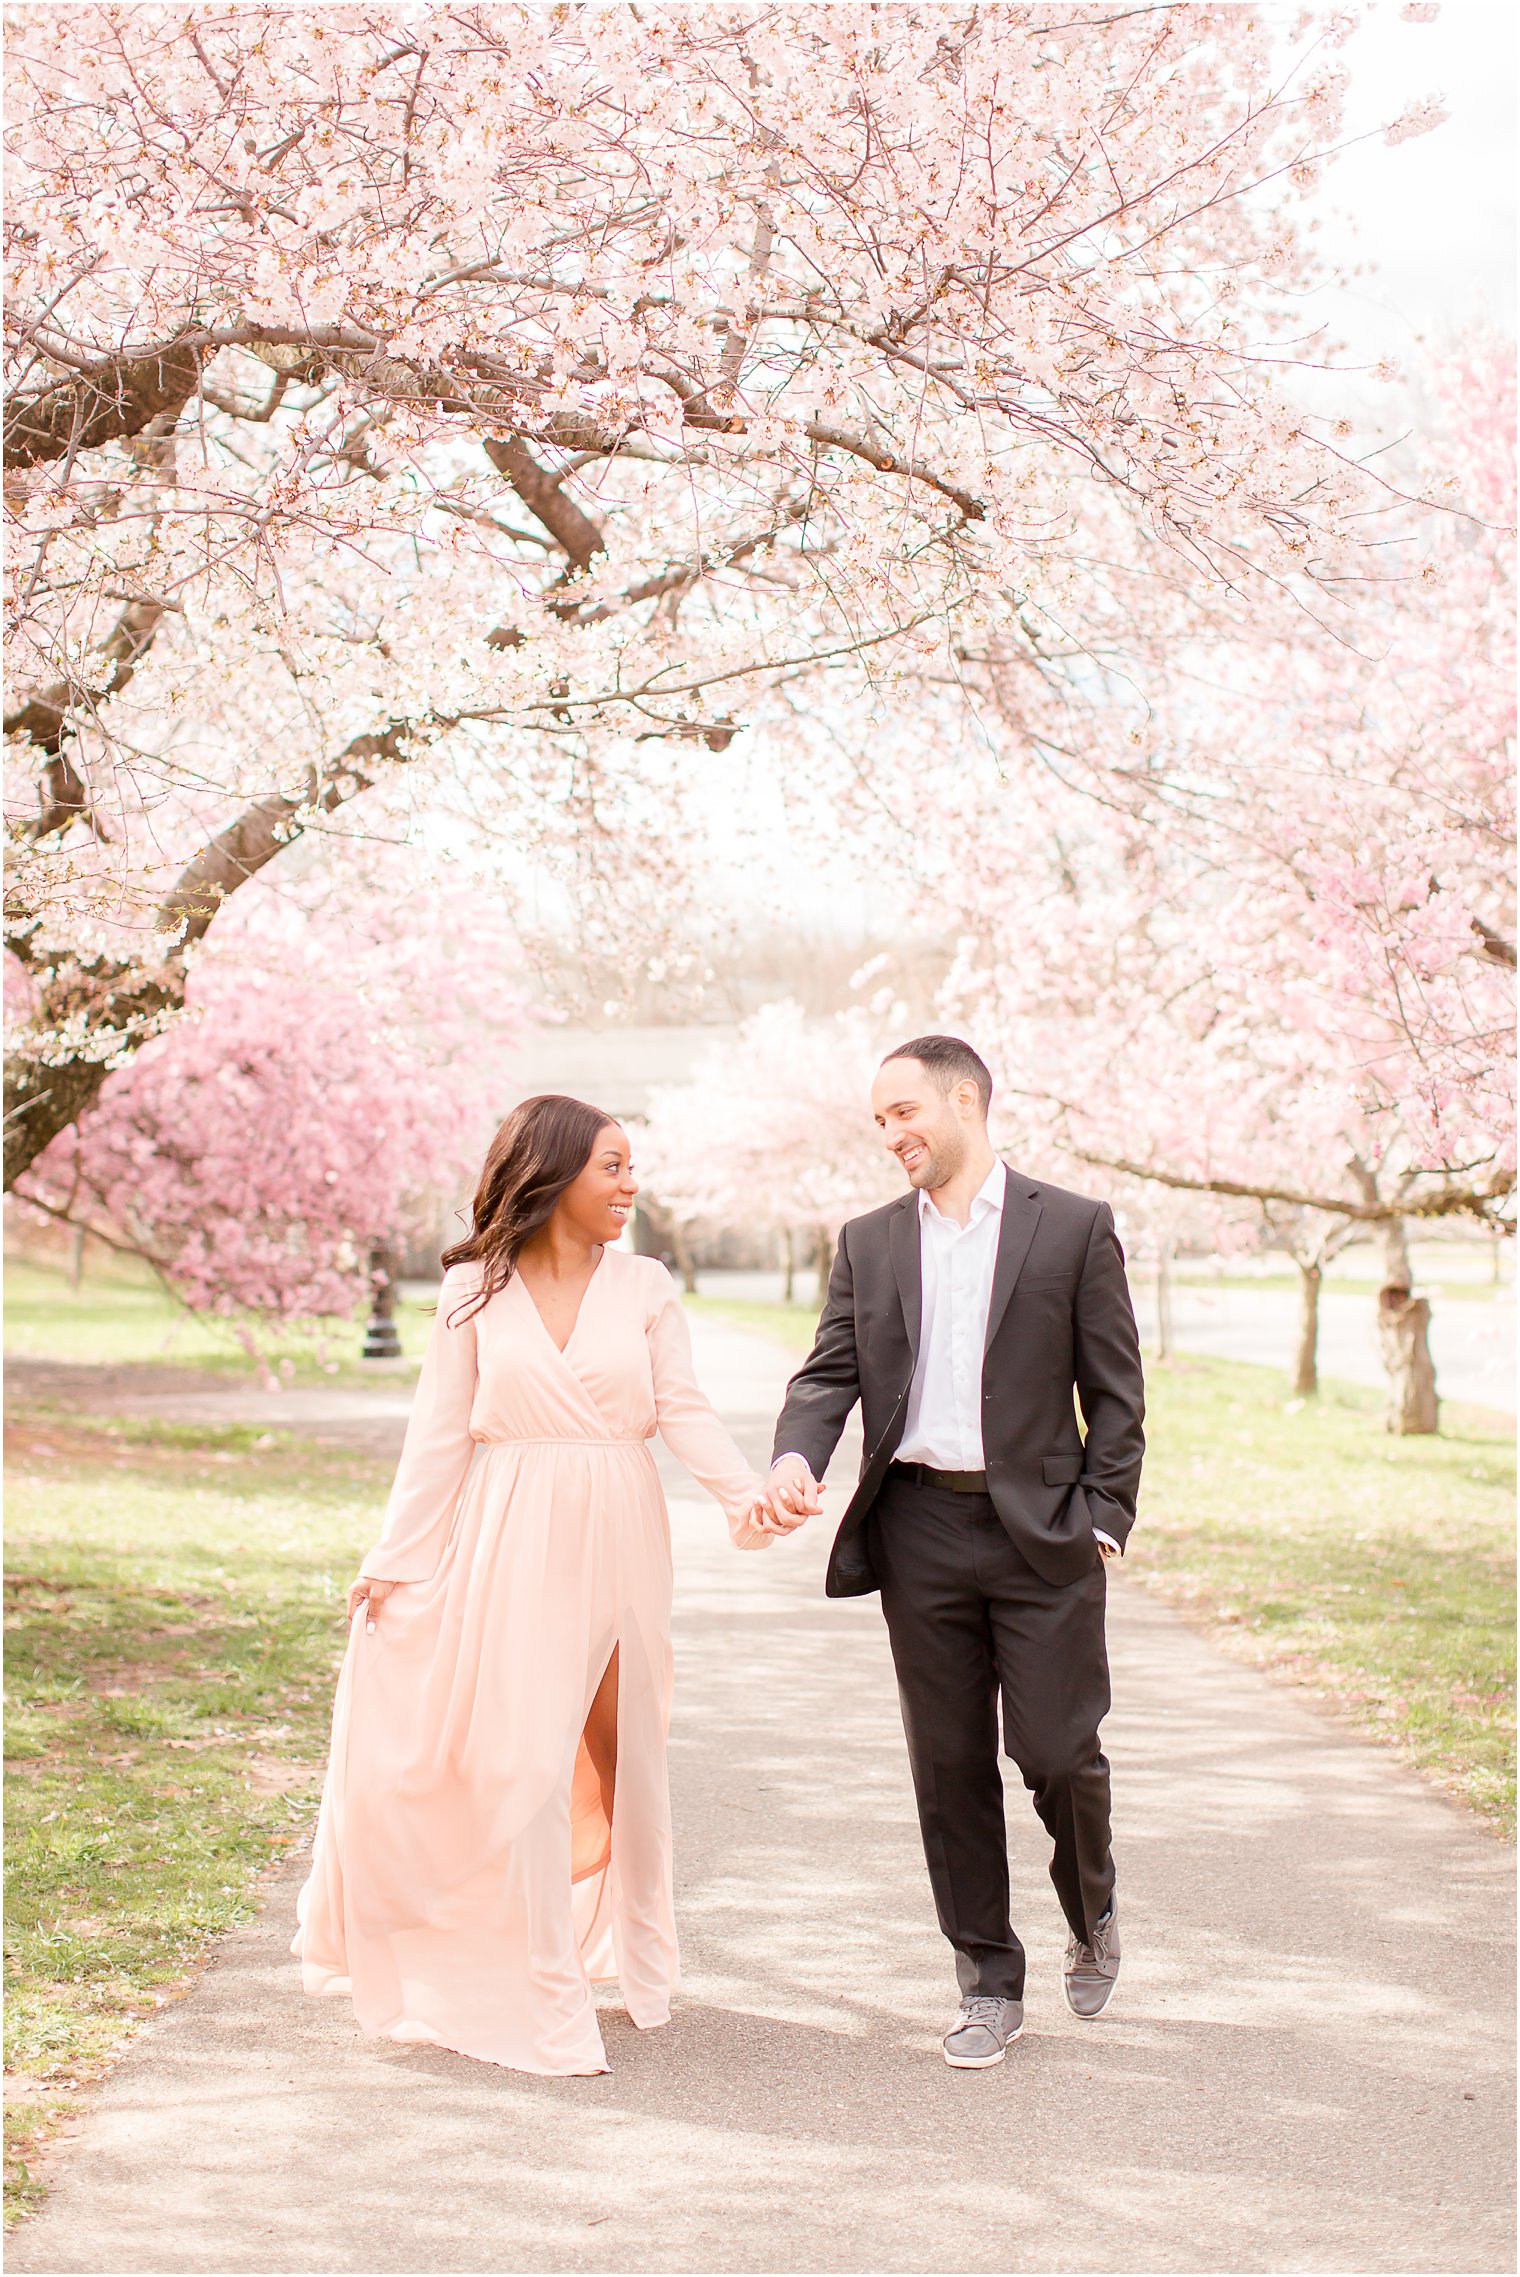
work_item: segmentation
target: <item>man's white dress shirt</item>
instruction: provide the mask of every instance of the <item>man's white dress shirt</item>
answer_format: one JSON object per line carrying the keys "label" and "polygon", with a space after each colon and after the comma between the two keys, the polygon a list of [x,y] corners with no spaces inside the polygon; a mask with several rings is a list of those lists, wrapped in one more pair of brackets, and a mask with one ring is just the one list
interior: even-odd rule
{"label": "man's white dress shirt", "polygon": [[979,1471],[985,1468],[981,1421],[983,1356],[1007,1179],[1006,1166],[998,1159],[972,1202],[966,1226],[939,1212],[926,1188],[918,1192],[921,1280],[921,1319],[918,1355],[897,1459],[952,1471]]}
{"label": "man's white dress shirt", "polygon": [[[921,1323],[918,1353],[897,1460],[949,1471],[981,1471],[986,1469],[981,1424],[984,1349],[1007,1180],[1006,1166],[998,1159],[975,1197],[965,1227],[938,1211],[926,1189],[919,1189]],[[1093,1529],[1099,1541],[1117,1549],[1109,1536]]]}

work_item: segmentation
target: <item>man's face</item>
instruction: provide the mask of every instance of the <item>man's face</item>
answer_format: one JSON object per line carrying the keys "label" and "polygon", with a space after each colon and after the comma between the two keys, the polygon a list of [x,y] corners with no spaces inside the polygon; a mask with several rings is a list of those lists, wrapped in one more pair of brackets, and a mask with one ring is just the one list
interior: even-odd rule
{"label": "man's face", "polygon": [[960,1094],[975,1093],[975,1085],[961,1084],[948,1094],[941,1090],[931,1072],[915,1059],[893,1058],[879,1068],[872,1087],[872,1109],[887,1148],[898,1157],[912,1186],[936,1191],[952,1179],[965,1160],[971,1126]]}

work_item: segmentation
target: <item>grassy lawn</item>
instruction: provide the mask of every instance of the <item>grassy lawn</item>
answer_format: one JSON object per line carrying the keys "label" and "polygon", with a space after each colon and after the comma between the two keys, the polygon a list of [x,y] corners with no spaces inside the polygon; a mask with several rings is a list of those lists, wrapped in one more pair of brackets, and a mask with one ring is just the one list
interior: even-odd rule
{"label": "grassy lawn", "polygon": [[212,1937],[248,1915],[259,1874],[309,1822],[344,1635],[341,1600],[388,1484],[390,1465],[245,1429],[211,1431],[76,1419],[35,1409],[11,1419],[7,1607],[9,1859],[6,2192],[8,2217],[36,2200],[35,2151],[133,2028],[184,1983]]}
{"label": "grassy lawn", "polygon": [[[1215,1273],[1183,1266],[1176,1269],[1174,1282],[1179,1289],[1275,1291],[1297,1295],[1301,1281],[1296,1271],[1259,1274]],[[1419,1291],[1444,1304],[1450,1301],[1513,1304],[1515,1292],[1511,1283],[1496,1284],[1468,1279],[1429,1277],[1415,1274]],[[1331,1270],[1322,1284],[1322,1295],[1353,1295],[1374,1298],[1383,1284],[1377,1278],[1338,1276]]]}
{"label": "grassy lawn", "polygon": [[[151,1365],[247,1375],[254,1365],[233,1321],[191,1315],[169,1295],[148,1268],[124,1257],[91,1264],[78,1289],[72,1288],[62,1265],[7,1257],[5,1273],[5,1336],[7,1353],[30,1358],[102,1365]],[[373,1375],[360,1358],[364,1317],[334,1321],[318,1332],[293,1331],[280,1337],[260,1330],[259,1343],[269,1365],[285,1380],[298,1383],[366,1381]],[[429,1308],[402,1301],[397,1307],[397,1324],[405,1354],[420,1362],[430,1323]]]}
{"label": "grassy lawn", "polygon": [[[1505,1832],[1514,1827],[1514,1431],[1504,1417],[1445,1403],[1440,1437],[1391,1439],[1381,1430],[1382,1395],[1353,1385],[1327,1384],[1316,1402],[1291,1402],[1277,1370],[1188,1356],[1149,1369],[1149,1442],[1140,1518],[1125,1572],[1212,1625],[1235,1652],[1306,1682]],[[694,1309],[772,1334],[800,1354],[812,1339],[810,1308],[698,1299]]]}

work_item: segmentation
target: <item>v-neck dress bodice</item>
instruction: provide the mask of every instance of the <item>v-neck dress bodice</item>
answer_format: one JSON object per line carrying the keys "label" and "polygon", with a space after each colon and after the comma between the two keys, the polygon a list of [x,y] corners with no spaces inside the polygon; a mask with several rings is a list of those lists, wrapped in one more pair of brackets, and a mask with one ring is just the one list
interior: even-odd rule
{"label": "v-neck dress bodice", "polygon": [[[671,1683],[669,1522],[650,1444],[655,1433],[723,1506],[739,1547],[766,1543],[747,1523],[759,1482],[695,1383],[686,1321],[669,1274],[656,1261],[604,1251],[563,1352],[517,1277],[467,1318],[479,1268],[454,1267],[445,1278],[382,1534],[361,1570],[397,1584],[370,1631],[361,1612],[353,1622],[335,1705],[331,1759],[296,1943],[308,1992],[351,1993],[358,2022],[370,2034],[429,2041],[530,2072],[577,2073],[607,2069],[590,1985],[615,1975],[634,2023],[663,2023],[677,1978],[666,1752]],[[610,1818],[583,1727],[616,1650],[617,1785]]]}

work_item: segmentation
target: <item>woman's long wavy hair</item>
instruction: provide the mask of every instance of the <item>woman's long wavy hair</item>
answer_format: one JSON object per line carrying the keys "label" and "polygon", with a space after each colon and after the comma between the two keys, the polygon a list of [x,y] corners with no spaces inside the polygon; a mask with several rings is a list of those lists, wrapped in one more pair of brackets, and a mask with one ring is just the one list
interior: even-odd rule
{"label": "woman's long wavy hair", "polygon": [[484,1266],[480,1289],[450,1318],[451,1322],[472,1318],[511,1278],[523,1245],[547,1223],[562,1195],[586,1166],[600,1132],[617,1119],[594,1106],[564,1095],[542,1095],[523,1100],[502,1123],[489,1147],[473,1203],[470,1233],[442,1253],[442,1267],[477,1261]]}

